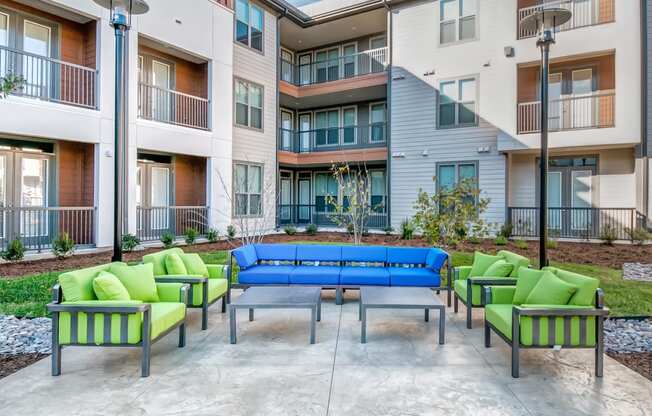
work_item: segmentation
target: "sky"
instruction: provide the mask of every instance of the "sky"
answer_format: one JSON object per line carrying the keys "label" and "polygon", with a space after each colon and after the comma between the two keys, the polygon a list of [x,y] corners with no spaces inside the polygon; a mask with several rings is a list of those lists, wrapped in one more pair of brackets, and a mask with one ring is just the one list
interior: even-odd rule
{"label": "sky", "polygon": [[301,7],[306,5],[316,3],[322,0],[288,0],[289,3],[297,7]]}

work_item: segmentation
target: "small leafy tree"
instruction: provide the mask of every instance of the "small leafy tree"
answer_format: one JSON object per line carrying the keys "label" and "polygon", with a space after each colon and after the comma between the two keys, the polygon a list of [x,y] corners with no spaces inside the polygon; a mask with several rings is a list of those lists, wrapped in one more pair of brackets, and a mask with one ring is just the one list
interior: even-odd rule
{"label": "small leafy tree", "polygon": [[25,252],[25,248],[20,238],[16,237],[8,244],[7,249],[0,253],[0,257],[7,261],[16,262],[22,260],[24,257]]}
{"label": "small leafy tree", "polygon": [[227,226],[227,236],[229,240],[232,240],[234,237],[235,239],[236,231],[235,226],[231,225]]}
{"label": "small leafy tree", "polygon": [[57,259],[63,259],[73,254],[75,247],[75,243],[73,239],[69,235],[67,232],[63,232],[63,233],[57,236],[52,242],[52,249],[53,253]]}
{"label": "small leafy tree", "polygon": [[206,236],[207,240],[211,243],[213,243],[217,242],[219,238],[219,234],[217,230],[212,228],[207,231]]}
{"label": "small leafy tree", "polygon": [[184,238],[187,245],[190,245],[194,244],[196,240],[198,235],[198,231],[194,228],[190,227],[191,228],[187,228],[184,234]]}
{"label": "small leafy tree", "polygon": [[402,221],[401,226],[401,238],[404,240],[410,240],[413,238],[414,230],[414,226],[410,219],[406,218]]}
{"label": "small leafy tree", "polygon": [[471,236],[479,237],[487,233],[487,224],[481,217],[491,200],[480,196],[480,192],[474,180],[465,179],[450,187],[443,187],[433,194],[420,190],[414,206],[415,211],[414,222],[417,227],[431,244],[455,245]]}
{"label": "small leafy tree", "polygon": [[647,241],[652,240],[652,233],[648,232],[648,231],[641,227],[635,228],[626,228],[626,232],[628,236],[633,243],[637,245],[642,245]]}
{"label": "small leafy tree", "polygon": [[0,77],[0,98],[4,99],[10,94],[20,90],[23,88],[26,81],[22,76],[13,74],[12,72]]}
{"label": "small leafy tree", "polygon": [[615,228],[615,227],[609,224],[603,225],[600,234],[600,240],[602,240],[604,244],[611,246],[612,246],[614,241],[618,239],[617,232]]}
{"label": "small leafy tree", "polygon": [[174,247],[175,243],[175,237],[172,233],[168,232],[165,232],[160,238],[160,240],[163,244],[166,249]]}
{"label": "small leafy tree", "polygon": [[371,193],[371,187],[370,176],[365,165],[359,165],[353,170],[348,163],[338,165],[334,164],[331,168],[331,172],[344,198],[338,199],[329,195],[326,202],[333,207],[334,211],[330,216],[331,220],[335,222],[338,226],[345,228],[350,231],[354,244],[361,244],[362,238],[365,232],[365,227],[372,210],[370,201]]}
{"label": "small leafy tree", "polygon": [[122,251],[125,252],[132,252],[141,242],[139,238],[136,235],[127,233],[128,234],[123,234],[122,239]]}

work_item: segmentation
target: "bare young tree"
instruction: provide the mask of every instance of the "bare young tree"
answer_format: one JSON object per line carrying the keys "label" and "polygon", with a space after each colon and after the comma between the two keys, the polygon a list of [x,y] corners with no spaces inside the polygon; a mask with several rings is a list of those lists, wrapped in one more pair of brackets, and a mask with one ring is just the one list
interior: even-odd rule
{"label": "bare young tree", "polygon": [[372,211],[372,207],[370,202],[371,196],[371,185],[369,173],[365,165],[359,165],[352,169],[347,162],[342,164],[334,164],[331,168],[332,174],[335,179],[343,197],[339,199],[329,196],[327,199],[328,203],[334,207],[334,211],[330,216],[331,220],[335,222],[338,226],[346,228],[351,234],[355,245],[361,244],[362,236],[365,232],[367,223]]}

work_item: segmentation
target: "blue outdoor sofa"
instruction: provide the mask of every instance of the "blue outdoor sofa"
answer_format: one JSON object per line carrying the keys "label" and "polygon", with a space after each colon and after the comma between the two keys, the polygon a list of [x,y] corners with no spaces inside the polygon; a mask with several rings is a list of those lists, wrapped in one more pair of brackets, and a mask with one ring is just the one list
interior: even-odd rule
{"label": "blue outdoor sofa", "polygon": [[[263,285],[309,285],[336,290],[336,303],[341,305],[343,289],[355,289],[364,286],[416,286],[448,291],[448,306],[451,306],[451,280],[452,262],[449,254],[438,248],[416,248],[373,246],[303,245],[273,244],[251,244],[231,251],[229,258],[231,267],[234,257],[239,267],[237,287],[243,287]],[[446,265],[447,281],[446,286],[442,286],[440,270]]]}

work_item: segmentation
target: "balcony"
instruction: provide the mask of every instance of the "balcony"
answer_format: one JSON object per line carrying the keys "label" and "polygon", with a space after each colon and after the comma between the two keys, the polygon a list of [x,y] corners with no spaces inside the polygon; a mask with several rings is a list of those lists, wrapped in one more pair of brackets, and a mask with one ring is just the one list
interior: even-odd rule
{"label": "balcony", "polygon": [[143,83],[139,83],[139,111],[138,116],[143,119],[192,128],[204,130],[210,130],[210,125],[209,121],[210,113],[210,100],[200,97],[191,95],[177,91],[166,89]]}
{"label": "balcony", "polygon": [[206,206],[173,206],[151,207],[138,206],[136,219],[137,233],[138,237],[142,242],[160,240],[163,235],[169,234],[177,238],[184,236],[187,231],[192,228],[196,231],[198,236],[202,236],[206,234],[208,230],[208,212],[209,208]]}
{"label": "balcony", "polygon": [[25,81],[24,86],[12,94],[20,96],[85,108],[98,109],[97,98],[99,72],[95,69],[15,49],[0,45],[0,76],[12,74],[22,77]]}
{"label": "balcony", "polygon": [[[615,91],[597,91],[593,93],[581,96],[566,97],[549,101],[548,114],[548,129],[552,132],[582,129],[614,127],[615,101]],[[537,101],[518,103],[518,134],[524,134],[540,132],[541,102]]]}
{"label": "balcony", "polygon": [[296,131],[279,128],[278,145],[278,150],[283,151],[297,153],[306,153],[336,151],[354,149],[381,147],[386,147],[386,123],[375,123],[370,125],[335,128],[326,128],[302,131]]}
{"label": "balcony", "polygon": [[[577,0],[543,1],[533,2],[540,4],[531,5],[533,0],[519,0],[519,5],[517,25],[524,18],[536,12],[545,8],[563,8],[571,11],[573,15],[570,21],[558,28],[558,31],[566,31],[584,27],[613,22],[615,17],[615,7],[614,0]],[[537,34],[532,31],[528,31],[518,28],[518,38],[521,39],[532,37]]]}
{"label": "balcony", "polygon": [[[320,206],[313,204],[279,204],[277,207],[277,225],[282,226],[290,225],[297,226],[305,226],[309,224],[313,224],[324,227],[340,227],[335,219],[337,215],[331,206]],[[369,229],[374,229],[381,230],[387,227],[388,223],[387,214],[382,208],[382,206],[378,206],[368,217],[365,226]]]}

